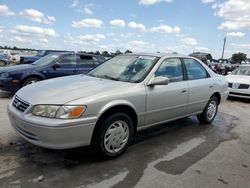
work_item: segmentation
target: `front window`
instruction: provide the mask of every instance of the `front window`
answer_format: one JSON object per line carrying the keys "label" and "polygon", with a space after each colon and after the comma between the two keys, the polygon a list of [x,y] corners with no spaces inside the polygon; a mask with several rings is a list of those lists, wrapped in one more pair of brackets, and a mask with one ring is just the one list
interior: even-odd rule
{"label": "front window", "polygon": [[174,82],[183,81],[183,72],[182,65],[180,59],[175,58],[171,59],[173,58],[164,60],[158,69],[155,73],[155,77],[159,76],[168,77],[170,82]]}
{"label": "front window", "polygon": [[59,57],[59,55],[54,54],[50,54],[46,56],[41,58],[38,60],[32,63],[32,65],[42,66],[46,65],[50,63]]}
{"label": "front window", "polygon": [[135,56],[129,55],[131,56],[117,56],[107,61],[99,66],[89,73],[87,75],[101,78],[114,80],[127,82],[131,82],[135,83],[140,82],[144,79],[158,60],[160,58],[153,56]]}
{"label": "front window", "polygon": [[245,67],[247,66],[243,67],[240,67],[236,69],[232,72],[232,75],[241,75],[250,76],[250,66],[248,67],[249,66]]}

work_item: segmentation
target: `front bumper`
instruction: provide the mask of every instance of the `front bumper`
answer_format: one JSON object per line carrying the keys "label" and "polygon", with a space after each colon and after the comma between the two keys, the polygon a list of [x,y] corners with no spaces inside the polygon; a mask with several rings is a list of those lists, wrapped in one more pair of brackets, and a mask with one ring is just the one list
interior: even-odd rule
{"label": "front bumper", "polygon": [[0,89],[11,92],[13,92],[13,93],[20,89],[21,86],[21,82],[20,81],[18,82],[13,83],[13,78],[0,78]]}
{"label": "front bumper", "polygon": [[[97,118],[95,117],[89,117],[78,119],[66,120],[45,118],[39,117],[34,116],[29,113],[24,113],[19,111],[10,103],[8,106],[8,113],[11,124],[18,133],[25,139],[29,142],[35,145],[47,148],[56,149],[65,149],[72,148],[89,145],[91,142],[92,135]],[[26,110],[26,111],[30,111],[30,107]]]}
{"label": "front bumper", "polygon": [[229,88],[229,96],[234,97],[243,98],[250,99],[250,89],[239,89]]}

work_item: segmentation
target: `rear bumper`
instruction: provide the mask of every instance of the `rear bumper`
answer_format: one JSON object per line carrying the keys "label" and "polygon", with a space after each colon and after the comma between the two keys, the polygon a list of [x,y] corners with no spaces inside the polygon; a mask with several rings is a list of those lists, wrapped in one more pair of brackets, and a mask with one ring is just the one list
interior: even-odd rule
{"label": "rear bumper", "polygon": [[35,145],[47,148],[56,149],[65,149],[72,148],[89,145],[91,142],[92,135],[96,121],[95,117],[70,120],[66,120],[54,119],[38,117],[20,112],[14,107],[9,103],[8,109],[8,113],[11,124],[16,131],[21,136],[29,142]]}

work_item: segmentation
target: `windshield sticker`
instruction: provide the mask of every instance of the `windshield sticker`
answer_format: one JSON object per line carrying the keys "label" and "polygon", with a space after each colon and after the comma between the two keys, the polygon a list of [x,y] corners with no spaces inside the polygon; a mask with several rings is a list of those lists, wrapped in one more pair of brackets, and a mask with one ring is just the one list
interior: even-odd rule
{"label": "windshield sticker", "polygon": [[152,60],[152,61],[156,59],[156,57],[152,56],[139,56],[138,59],[148,60]]}

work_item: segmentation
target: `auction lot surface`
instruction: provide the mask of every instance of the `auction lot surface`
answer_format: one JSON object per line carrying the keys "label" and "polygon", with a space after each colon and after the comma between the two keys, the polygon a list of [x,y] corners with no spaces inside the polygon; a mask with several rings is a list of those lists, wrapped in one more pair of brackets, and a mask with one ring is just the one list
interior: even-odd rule
{"label": "auction lot surface", "polygon": [[227,101],[220,106],[219,113],[213,123],[208,125],[199,125],[195,117],[187,118],[166,124],[138,133],[128,150],[120,157],[116,159],[108,161],[99,161],[89,152],[89,148],[82,148],[67,150],[52,150],[40,148],[28,143],[17,135],[9,123],[6,110],[6,106],[10,101],[10,96],[6,93],[0,91],[0,187],[99,187],[101,188],[112,187],[126,188],[131,187],[200,187],[250,187],[250,105],[249,101],[231,99]]}

